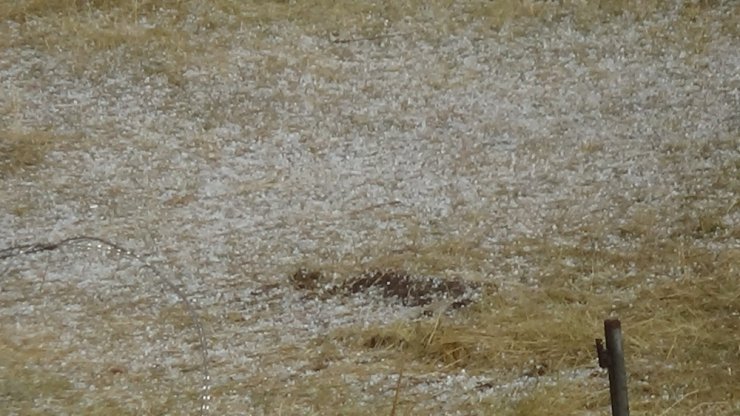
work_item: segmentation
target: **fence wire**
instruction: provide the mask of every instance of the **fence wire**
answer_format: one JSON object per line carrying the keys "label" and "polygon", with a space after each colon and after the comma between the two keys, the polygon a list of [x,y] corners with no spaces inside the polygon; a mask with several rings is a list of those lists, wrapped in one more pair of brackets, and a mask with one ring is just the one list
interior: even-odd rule
{"label": "fence wire", "polygon": [[[131,325],[122,324],[124,317],[149,316],[154,313],[157,325],[143,327],[143,340],[161,336],[163,349],[157,353],[145,352],[145,360],[158,359],[172,364],[174,351],[184,352],[183,345],[176,345],[176,336],[169,337],[167,332],[177,332],[181,337],[177,322],[167,322],[160,317],[172,319],[174,312],[168,302],[179,304],[186,314],[189,324],[195,331],[197,339],[193,341],[200,357],[200,363],[193,368],[200,376],[198,387],[199,414],[203,416],[210,413],[210,376],[207,340],[201,319],[192,303],[179,286],[145,258],[113,242],[98,237],[76,236],[55,242],[43,242],[13,246],[0,250],[0,290],[0,305],[11,310],[2,315],[10,314],[17,324],[25,316],[38,315],[39,305],[33,299],[43,295],[52,298],[70,297],[80,300],[87,299],[102,305],[102,310],[121,309],[114,312],[112,316],[121,318],[121,322],[104,324],[104,333],[131,338],[134,347],[143,348],[129,331]],[[91,339],[99,338],[100,334],[95,334],[102,326],[91,328],[67,328],[76,325],[73,316],[79,314],[81,306],[72,301],[67,304],[54,303],[59,299],[44,299],[40,307],[65,308],[53,314],[44,314],[43,320],[53,322],[57,319],[66,332],[76,332]],[[121,268],[128,270],[138,266],[138,272],[147,271],[155,277],[155,282],[122,278],[107,282],[98,275],[99,280],[91,280],[87,275],[90,271],[88,267],[77,265],[84,257],[84,253],[91,250],[107,258],[96,270],[99,274],[103,269],[117,276],[122,273]],[[59,274],[59,262],[47,257],[41,260],[43,267],[39,267],[39,257],[45,253],[52,254],[71,250],[71,267],[75,271]],[[165,298],[156,300],[153,305],[144,285],[158,284]],[[60,336],[60,340],[70,337],[68,333]],[[91,325],[102,325],[94,318]],[[116,360],[115,354],[108,354],[110,359]],[[192,369],[185,368],[181,372],[185,374]],[[21,282],[29,286],[19,289]],[[169,392],[180,396],[184,392]],[[70,263],[68,258],[62,263]],[[8,264],[3,269],[2,263]],[[112,266],[114,270],[105,269]]]}

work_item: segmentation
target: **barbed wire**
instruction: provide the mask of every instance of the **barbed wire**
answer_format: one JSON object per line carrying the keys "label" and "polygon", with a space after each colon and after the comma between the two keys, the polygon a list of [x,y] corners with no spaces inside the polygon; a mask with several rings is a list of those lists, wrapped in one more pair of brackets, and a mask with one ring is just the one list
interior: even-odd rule
{"label": "barbed wire", "polygon": [[[142,257],[118,244],[101,238],[88,236],[75,236],[55,242],[45,242],[11,246],[0,250],[0,260],[16,257],[30,255],[42,252],[59,250],[65,246],[80,244],[87,244],[89,248],[96,248],[100,250],[105,250],[138,262],[141,266],[154,274],[164,286],[177,296],[187,312],[192,324],[198,335],[201,358],[201,372],[202,378],[200,388],[200,415],[205,416],[209,414],[210,408],[210,387],[211,383],[208,359],[208,347],[204,328],[200,318],[194,307],[188,298],[180,288],[162,274],[159,269]],[[6,274],[4,269],[0,276]]]}

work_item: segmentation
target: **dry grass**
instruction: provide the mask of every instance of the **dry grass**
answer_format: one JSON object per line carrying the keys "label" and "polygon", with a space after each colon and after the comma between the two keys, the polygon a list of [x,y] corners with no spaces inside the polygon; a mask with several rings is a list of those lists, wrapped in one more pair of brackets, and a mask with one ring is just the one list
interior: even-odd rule
{"label": "dry grass", "polygon": [[[181,414],[184,406],[188,413],[198,406],[199,398],[197,389],[199,368],[196,362],[179,362],[174,358],[178,351],[187,351],[197,343],[187,312],[179,305],[167,303],[158,297],[158,291],[143,280],[131,285],[117,284],[95,293],[83,284],[78,287],[74,277],[67,277],[69,281],[49,280],[43,275],[36,279],[29,279],[17,270],[4,270],[3,287],[15,295],[12,302],[17,309],[12,319],[16,325],[4,325],[0,342],[0,365],[3,375],[0,385],[0,397],[8,401],[2,407],[25,415],[59,414],[62,409],[74,414],[91,415]],[[185,335],[175,348],[166,346],[167,340]],[[48,299],[42,304],[27,306],[36,298]],[[98,282],[102,287],[112,284],[101,276]],[[61,348],[66,339],[75,339]],[[75,276],[74,271],[69,271],[68,276]],[[142,297],[133,292],[146,293]],[[12,321],[4,317],[5,324]],[[66,313],[58,313],[67,307]]]}
{"label": "dry grass", "polygon": [[[204,62],[204,58],[211,57],[229,42],[229,33],[239,32],[243,28],[261,27],[267,36],[282,25],[296,25],[309,34],[334,35],[345,39],[377,36],[397,32],[395,28],[407,19],[427,21],[430,35],[451,34],[475,25],[483,33],[512,24],[522,24],[520,31],[531,25],[544,24],[564,18],[574,18],[585,31],[602,21],[625,15],[641,20],[671,7],[667,0],[571,1],[552,2],[528,0],[473,1],[460,3],[447,0],[394,2],[388,1],[359,2],[347,0],[335,1],[316,0],[299,2],[279,1],[249,1],[221,0],[208,2],[175,0],[160,1],[68,0],[60,1],[26,0],[17,2],[0,2],[0,15],[21,24],[20,36],[4,40],[12,45],[26,45],[77,59],[81,69],[89,59],[88,53],[110,51],[122,48],[127,51],[132,63],[152,60],[168,67],[150,70],[173,71],[183,63]],[[701,48],[707,35],[703,11],[717,5],[715,1],[686,2],[681,12],[685,24],[651,33],[656,38],[665,37]],[[737,18],[730,13],[721,23],[722,30],[737,34]],[[218,33],[220,42],[201,42],[206,35]]]}
{"label": "dry grass", "polygon": [[[534,415],[603,412],[609,401],[602,372],[594,370],[593,338],[601,335],[601,320],[616,315],[623,321],[633,414],[736,414],[740,381],[740,290],[737,261],[740,251],[728,243],[740,239],[740,228],[725,219],[740,212],[740,160],[734,158],[699,177],[686,178],[686,190],[671,207],[623,206],[621,223],[598,218],[577,224],[563,213],[563,227],[555,234],[510,240],[502,250],[503,257],[520,257],[531,271],[530,279],[489,292],[478,304],[454,315],[441,314],[416,322],[398,322],[388,326],[340,328],[306,351],[286,350],[279,355],[305,360],[316,374],[288,387],[278,381],[221,387],[245,396],[278,414],[294,414],[309,402],[315,414],[388,414],[394,406],[394,388],[374,387],[374,403],[354,403],[355,386],[365,384],[373,373],[387,374],[387,385],[394,387],[403,360],[406,364],[396,414],[435,413],[433,398],[410,392],[414,374],[467,372],[475,375],[494,374],[497,385],[529,378],[538,382],[460,409],[471,414]],[[124,50],[130,66],[140,65],[144,75],[163,74],[174,84],[182,82],[182,66],[204,61],[228,49],[228,39],[216,46],[199,38],[209,32],[222,37],[244,26],[264,27],[265,37],[285,24],[296,25],[311,34],[337,32],[340,37],[371,36],[385,33],[408,17],[430,20],[429,31],[436,35],[458,31],[475,23],[481,32],[497,30],[510,23],[543,24],[562,18],[574,18],[584,30],[592,30],[599,21],[631,14],[640,20],[667,7],[665,1],[565,1],[558,3],[512,0],[457,2],[439,0],[397,2],[321,1],[291,2],[269,1],[65,1],[0,1],[0,14],[19,24],[19,37],[4,36],[10,29],[0,24],[2,46],[27,46],[60,55],[91,75],[108,69],[86,67],[89,55]],[[378,248],[369,262],[320,267],[328,272],[352,274],[362,269],[392,268],[433,275],[461,269],[476,280],[485,277],[489,254],[481,248],[482,234],[455,238],[431,237],[409,227],[408,246],[394,249]],[[26,365],[43,355],[45,360],[55,359],[48,352],[0,343],[0,365],[7,376],[0,383],[0,397],[31,403],[30,391],[61,399],[59,406],[77,414],[124,414],[113,399],[104,399],[81,411],[67,379],[42,373]],[[0,133],[0,180],[39,166],[59,138],[47,132],[9,129]],[[653,27],[647,30],[655,42],[681,42],[697,53],[706,45],[706,18],[702,11],[715,5],[712,1],[687,2],[681,13],[685,25],[669,28]],[[665,149],[665,163],[680,163],[683,156],[736,149],[738,137],[730,137],[709,149],[695,149],[691,143],[675,142]],[[739,4],[720,24],[722,31],[738,37]],[[358,352],[367,359],[365,363],[345,362],[346,357]],[[596,376],[580,378],[563,376],[574,369]],[[603,145],[586,143],[583,152],[600,152]],[[275,57],[263,64],[274,69],[286,64]],[[166,414],[170,401],[150,410]],[[512,267],[502,263],[500,273],[513,273]],[[271,380],[269,374],[257,374],[253,380]],[[30,404],[22,414],[34,414]]]}
{"label": "dry grass", "polygon": [[[681,278],[657,277],[652,284],[638,284],[636,278],[624,283],[619,276],[601,281],[576,278],[577,273],[562,273],[557,266],[538,287],[515,287],[491,294],[461,317],[436,317],[420,323],[400,322],[390,326],[336,331],[335,338],[361,351],[371,350],[389,359],[400,354],[411,362],[426,363],[426,371],[464,369],[470,374],[482,374],[505,370],[510,380],[526,376],[554,380],[554,385],[533,389],[526,394],[496,404],[497,408],[510,410],[500,414],[573,414],[590,409],[598,409],[608,404],[608,393],[604,390],[603,377],[587,382],[557,376],[572,369],[592,369],[595,364],[593,338],[601,335],[601,319],[616,315],[624,322],[632,408],[636,414],[659,414],[669,409],[676,414],[731,414],[736,408],[738,398],[735,387],[739,381],[740,352],[736,335],[740,329],[740,287],[735,259],[740,252],[729,249],[717,254],[701,251],[690,256],[693,264],[702,264],[699,268],[686,270]],[[677,258],[663,255],[674,250],[651,252],[649,259],[625,254],[621,261],[646,262],[666,262],[658,267],[668,269]],[[560,262],[551,246],[530,254],[535,260],[550,264]],[[610,271],[612,262],[607,255],[590,274]],[[592,262],[595,255],[584,253],[586,262]]]}
{"label": "dry grass", "polygon": [[[483,403],[464,405],[461,410],[476,414],[532,415],[601,413],[609,406],[605,372],[596,369],[593,339],[602,336],[602,320],[613,315],[623,320],[633,414],[733,414],[737,411],[740,355],[736,334],[740,331],[740,281],[736,278],[740,250],[722,242],[737,238],[737,225],[729,226],[724,217],[738,213],[737,180],[739,173],[736,160],[715,166],[706,176],[687,179],[687,194],[677,197],[703,203],[703,211],[688,203],[681,206],[635,209],[621,224],[595,219],[572,229],[564,228],[548,238],[518,238],[508,242],[504,257],[521,257],[535,272],[534,282],[505,286],[487,293],[479,303],[456,315],[439,314],[424,320],[369,327],[346,327],[334,330],[328,338],[317,339],[313,349],[300,353],[317,373],[303,384],[285,390],[285,386],[264,387],[265,397],[280,391],[292,392],[296,406],[307,401],[315,404],[317,414],[388,414],[395,400],[389,384],[404,362],[409,374],[466,373],[470,375],[492,375],[492,386],[534,379],[535,383],[485,399]],[[456,250],[448,245],[427,246],[421,259],[415,251],[388,258],[393,266],[414,264],[426,271],[461,268],[452,252],[464,257],[468,244],[461,244]],[[361,409],[352,407],[352,390],[345,378],[348,373],[364,384],[378,371],[389,378],[377,392],[377,400]],[[402,391],[396,413],[440,412],[432,397]],[[363,364],[346,365],[341,351],[347,348],[367,358]],[[699,196],[690,193],[692,183],[715,183]],[[622,241],[616,246],[606,241],[615,236]],[[717,195],[729,190],[730,201]],[[702,154],[689,145],[688,154]],[[586,376],[569,377],[573,371]],[[714,243],[721,248],[708,249]]]}
{"label": "dry grass", "polygon": [[[676,205],[652,206],[625,206],[623,221],[598,218],[575,221],[565,216],[558,232],[538,238],[513,238],[503,250],[504,258],[521,258],[533,275],[521,285],[500,287],[465,312],[451,317],[443,314],[418,322],[401,321],[387,326],[341,328],[323,343],[345,345],[354,351],[375,354],[374,362],[401,360],[411,364],[409,372],[426,373],[466,370],[467,374],[498,374],[496,385],[531,377],[543,383],[486,401],[471,411],[516,415],[577,414],[587,411],[603,411],[609,401],[603,374],[595,370],[593,338],[602,335],[601,320],[615,315],[623,321],[633,414],[732,414],[737,413],[740,353],[736,335],[740,329],[740,281],[737,277],[740,251],[728,241],[736,241],[739,229],[727,219],[738,214],[739,160],[731,158],[698,176],[685,177],[684,193],[675,196]],[[393,266],[416,264],[418,269],[427,271],[458,270],[463,266],[455,259],[465,258],[474,268],[483,261],[466,255],[475,244],[429,246],[419,252],[409,251],[388,258]],[[709,158],[713,152],[732,151],[738,140],[730,138],[716,141],[710,148],[683,143],[677,151],[685,158]],[[402,396],[402,402],[418,411],[420,396]],[[572,370],[591,372],[591,377],[583,379],[562,376]],[[381,413],[391,402],[387,396],[374,408]],[[385,369],[389,377],[395,369]],[[666,153],[668,160],[677,155]]]}
{"label": "dry grass", "polygon": [[[38,169],[46,164],[48,153],[55,150],[72,149],[83,144],[84,140],[78,135],[56,134],[46,130],[33,130],[27,131],[11,127],[6,129],[0,129],[0,181],[8,180],[12,177],[22,176],[30,180]],[[4,202],[11,206],[11,212],[18,217],[23,217],[28,215],[35,209],[34,204],[26,200],[20,199],[14,194],[10,193],[4,196]]]}
{"label": "dry grass", "polygon": [[42,131],[38,131],[27,133],[22,133],[15,131],[0,132],[0,177],[4,177],[22,170],[31,168],[42,163],[47,152],[53,144],[54,139],[52,134]]}

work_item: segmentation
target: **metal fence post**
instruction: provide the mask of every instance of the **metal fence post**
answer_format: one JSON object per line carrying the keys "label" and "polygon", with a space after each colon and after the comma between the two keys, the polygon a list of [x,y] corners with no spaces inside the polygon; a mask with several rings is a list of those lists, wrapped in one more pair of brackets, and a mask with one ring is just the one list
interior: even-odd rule
{"label": "metal fence post", "polygon": [[596,348],[600,367],[608,369],[612,415],[615,416],[629,416],[629,411],[627,381],[620,321],[617,319],[609,319],[604,321],[604,327],[606,343],[606,349],[601,339],[596,339]]}

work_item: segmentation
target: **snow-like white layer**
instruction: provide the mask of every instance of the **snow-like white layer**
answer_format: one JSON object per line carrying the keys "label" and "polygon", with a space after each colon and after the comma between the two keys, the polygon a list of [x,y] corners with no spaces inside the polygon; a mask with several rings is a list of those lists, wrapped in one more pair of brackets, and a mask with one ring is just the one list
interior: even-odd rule
{"label": "snow-like white layer", "polygon": [[[517,258],[501,257],[498,244],[522,236],[558,235],[559,227],[576,228],[580,222],[620,222],[634,205],[664,207],[686,192],[686,178],[738,161],[738,143],[700,156],[684,149],[674,164],[664,158],[678,143],[698,147],[737,139],[740,128],[740,51],[736,39],[710,36],[700,54],[652,37],[650,30],[665,30],[666,22],[655,19],[637,23],[623,17],[581,32],[569,21],[527,29],[525,34],[481,36],[475,31],[435,37],[425,25],[406,36],[338,44],[288,25],[258,43],[256,33],[214,34],[227,53],[216,63],[203,62],[179,69],[180,81],[172,84],[164,73],[142,77],[119,50],[91,56],[91,68],[110,61],[107,73],[79,72],[61,57],[26,49],[6,49],[0,55],[0,88],[3,100],[18,99],[21,109],[0,126],[48,130],[84,142],[52,150],[39,170],[14,174],[0,183],[0,247],[82,234],[103,237],[144,255],[178,282],[206,318],[214,389],[265,371],[264,357],[280,354],[280,347],[304,348],[308,341],[344,325],[380,323],[413,317],[417,312],[359,296],[355,299],[306,300],[286,283],[288,273],[304,263],[360,262],[410,245],[413,233],[425,243],[475,235],[490,255],[484,268],[494,279],[536,279],[535,272]],[[76,295],[34,296],[19,301],[23,279],[36,281],[43,270],[54,289],[72,273],[76,288],[114,300],[121,281],[135,286],[150,309],[177,300],[162,301],[155,285],[128,268],[103,261],[81,260],[72,253],[56,262],[14,259],[8,268],[19,277],[3,294],[0,313],[4,323],[53,312],[57,319],[84,326],[91,313],[72,301]],[[183,365],[198,363],[192,333],[164,327],[152,331],[170,334],[164,340],[142,339],[142,351],[168,352]],[[413,387],[448,402],[475,400],[477,378],[455,375],[421,383]],[[271,358],[270,371],[275,380],[294,382],[304,376],[301,362]],[[105,343],[80,350],[101,360],[125,357],[125,348]],[[212,402],[213,409],[241,409],[238,398],[225,394]],[[73,336],[61,334],[53,345],[65,350],[86,334],[82,329]],[[731,228],[739,222],[737,210],[729,210],[724,220]],[[521,275],[505,276],[495,270],[505,263]],[[281,285],[266,294],[259,289],[273,282]],[[479,270],[450,270],[464,277]],[[31,207],[25,215],[16,215],[18,206]],[[132,367],[146,364],[126,355]],[[736,201],[736,194],[717,197]],[[226,319],[234,311],[242,318]]]}

